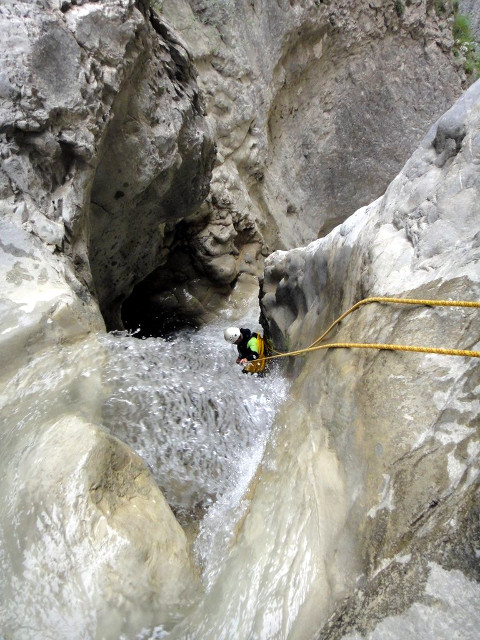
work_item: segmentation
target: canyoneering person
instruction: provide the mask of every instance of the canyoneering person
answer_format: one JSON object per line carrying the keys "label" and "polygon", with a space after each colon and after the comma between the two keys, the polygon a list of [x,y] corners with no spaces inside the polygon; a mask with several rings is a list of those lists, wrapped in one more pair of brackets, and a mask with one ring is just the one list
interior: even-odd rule
{"label": "canyoneering person", "polygon": [[263,337],[258,332],[252,332],[249,328],[228,327],[224,332],[224,337],[226,341],[237,346],[238,354],[236,361],[237,364],[244,365],[243,373],[259,373],[264,372],[265,366],[265,362],[263,358],[265,354],[265,345]]}

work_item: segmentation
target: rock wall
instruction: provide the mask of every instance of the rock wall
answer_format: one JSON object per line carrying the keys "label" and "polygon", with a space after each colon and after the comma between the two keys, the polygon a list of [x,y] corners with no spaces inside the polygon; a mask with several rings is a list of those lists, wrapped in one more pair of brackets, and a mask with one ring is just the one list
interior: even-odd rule
{"label": "rock wall", "polygon": [[100,305],[110,327],[123,328],[120,314],[121,304],[136,283],[144,279],[159,265],[164,263],[169,252],[169,237],[177,222],[196,211],[208,193],[214,154],[213,142],[196,82],[196,74],[187,51],[167,25],[151,14],[151,29],[131,43],[126,60],[124,52],[115,60],[104,59],[103,43],[99,41],[98,30],[102,33],[108,28],[107,23],[97,22],[98,17],[91,11],[85,19],[78,19],[78,29],[83,29],[87,34],[83,45],[94,52],[100,60],[103,69],[115,74],[119,65],[126,65],[123,87],[111,100],[111,119],[103,140],[91,193],[89,257]]}
{"label": "rock wall", "polygon": [[[294,377],[291,411],[299,422],[310,426],[301,446],[306,446],[309,438],[324,442],[314,457],[330,454],[337,460],[348,501],[344,525],[330,549],[326,571],[344,561],[344,575],[350,578],[334,596],[327,623],[317,637],[322,639],[347,638],[406,637],[414,627],[425,638],[449,635],[448,629],[463,628],[466,638],[478,622],[478,548],[479,432],[479,406],[475,395],[480,381],[478,359],[355,349],[333,349],[312,353],[289,364]],[[279,347],[295,349],[310,345],[337,316],[361,299],[375,295],[423,299],[480,300],[478,201],[480,194],[479,163],[480,85],[478,81],[434,126],[382,198],[361,209],[324,238],[297,250],[273,253],[267,260],[261,301],[268,329]],[[339,325],[326,341],[425,345],[479,350],[479,309],[469,309],[373,304],[361,308]]]}
{"label": "rock wall", "polygon": [[225,265],[224,277],[231,280],[245,268],[239,248],[249,244],[249,253],[262,257],[262,247],[291,248],[322,236],[361,206],[380,196],[424,135],[424,130],[450,106],[461,92],[461,73],[451,58],[451,8],[438,14],[432,1],[397,2],[301,1],[276,0],[268,3],[246,0],[207,2],[195,0],[158,0],[154,6],[174,25],[191,47],[201,86],[205,90],[207,110],[214,122],[219,152],[207,206],[209,215],[202,231],[192,230],[195,251]]}
{"label": "rock wall", "polygon": [[[139,633],[148,620],[171,625],[196,579],[190,560],[186,538],[143,461],[101,428],[101,381],[85,372],[95,362],[101,372],[102,348],[93,336],[107,327],[122,327],[119,308],[134,286],[164,260],[166,229],[197,209],[208,190],[214,146],[187,51],[143,0],[103,0],[96,2],[46,0],[6,1],[0,5],[0,156],[0,294],[1,394],[1,466],[5,474],[0,500],[1,632],[10,638],[30,637],[19,621],[19,611],[27,611],[33,634],[56,638],[65,623],[84,637]],[[52,553],[60,583],[45,584],[45,575],[52,575]],[[81,531],[76,528],[75,508],[83,515]],[[92,572],[81,572],[87,561]]]}
{"label": "rock wall", "polygon": [[[451,58],[450,9],[437,14],[434,3],[424,0],[407,3],[374,2],[367,5],[349,2],[253,3],[241,0],[218,3],[164,1],[153,3],[159,14],[149,11],[147,0],[82,3],[39,1],[30,6],[25,23],[34,25],[35,36],[23,32],[26,67],[16,70],[13,52],[2,76],[8,134],[15,139],[8,162],[12,176],[21,160],[29,182],[40,180],[52,196],[39,207],[38,185],[30,188],[33,198],[20,215],[44,240],[73,259],[75,277],[97,298],[108,328],[141,328],[147,334],[187,323],[196,325],[212,317],[239,277],[259,277],[265,257],[271,249],[297,246],[326,233],[362,204],[381,194],[419,139],[424,128],[452,102],[461,89],[461,73]],[[211,195],[206,202],[214,156],[213,136],[219,148],[211,186]],[[13,87],[21,85],[33,94],[20,100]],[[196,87],[196,72],[186,44],[191,51],[206,101]],[[42,169],[38,158],[49,158]],[[213,128],[205,117],[204,101]]]}
{"label": "rock wall", "polygon": [[[451,103],[461,87],[460,73],[452,61],[448,11],[437,15],[434,3],[418,0],[407,5],[375,1],[367,6],[349,2],[253,3],[242,0],[220,3],[156,1],[157,15],[145,0],[82,2],[37,0],[33,3],[5,4],[1,12],[6,34],[0,89],[2,97],[3,174],[5,216],[36,234],[66,264],[79,293],[96,298],[108,327],[136,329],[141,314],[148,333],[160,325],[197,324],[211,317],[239,277],[254,278],[261,274],[263,260],[271,248],[294,246],[321,236],[361,204],[380,194],[410,151],[424,127]],[[212,124],[205,117],[204,101],[196,83],[196,72],[185,42],[192,51]],[[210,196],[206,201],[215,153],[213,136],[219,151]]]}
{"label": "rock wall", "polygon": [[[189,607],[196,582],[185,539],[144,464],[120,442],[102,432],[100,382],[86,374],[87,364],[103,357],[94,335],[107,328],[122,327],[120,308],[127,297],[135,315],[135,285],[141,282],[162,312],[203,314],[209,298],[227,293],[240,274],[257,275],[267,246],[290,246],[327,230],[338,219],[311,213],[310,188],[323,203],[334,190],[323,187],[352,158],[362,159],[378,122],[401,118],[404,136],[394,137],[389,154],[457,93],[460,79],[449,58],[450,38],[432,3],[418,0],[408,6],[370,1],[367,12],[348,2],[206,3],[163,3],[161,17],[151,14],[146,0],[37,0],[21,2],[6,0],[0,8],[2,40],[0,74],[1,348],[2,469],[6,469],[0,501],[0,559],[2,632],[18,639],[18,612],[32,606],[32,627],[58,637],[57,603],[72,608],[71,626],[83,635],[138,635],[145,623],[172,627]],[[251,599],[247,608],[242,592],[234,602],[252,630],[265,624],[256,607],[261,600],[267,625],[272,602],[287,615],[274,623],[298,636],[306,619],[312,632],[357,578],[370,586],[345,605],[343,627],[333,619],[331,633],[374,626],[367,606],[387,584],[386,612],[393,611],[398,592],[395,568],[426,576],[425,558],[468,575],[477,532],[469,505],[476,486],[474,418],[475,365],[418,360],[414,371],[382,354],[356,357],[356,371],[348,354],[329,354],[318,362],[317,378],[301,370],[294,389],[297,405],[286,409],[281,418],[297,429],[278,439],[289,464],[265,469],[250,511],[227,569]],[[478,86],[436,129],[382,201],[359,212],[319,245],[270,258],[265,284],[264,308],[270,313],[272,333],[293,346],[311,338],[330,317],[369,291],[467,297],[478,291],[474,201],[478,196],[476,168],[478,109],[470,106]],[[475,341],[474,318],[465,312],[459,326],[438,313],[365,310],[359,330],[388,336],[389,328],[425,339],[441,330],[443,339]],[[212,136],[186,46],[163,19],[170,13],[193,49],[215,128]],[[220,622],[229,621],[229,602],[219,581],[209,605]],[[45,544],[57,560],[63,580],[45,586]],[[417,84],[412,100],[422,113],[418,121],[409,121],[398,102]],[[329,555],[311,605],[297,596],[299,575],[305,599],[320,563]],[[284,529],[259,536],[284,500]],[[214,135],[220,148],[211,197],[203,205],[214,157]],[[318,504],[332,504],[332,496],[342,498],[318,526]],[[368,128],[357,136],[366,104],[376,106]],[[307,529],[315,552],[296,555]],[[439,89],[435,99],[421,107],[427,84]],[[279,545],[284,549],[285,564],[268,564]],[[386,126],[380,126],[375,152],[384,147]],[[348,203],[350,185],[344,184],[337,197]],[[360,179],[373,184],[378,164]],[[201,623],[208,633],[216,633],[208,615]],[[251,590],[251,561],[260,578]],[[293,566],[283,590],[284,565]],[[22,579],[24,570],[30,576],[28,594]],[[71,512],[84,516],[79,530]],[[92,573],[74,573],[87,562]],[[391,47],[405,57],[390,59]],[[308,154],[318,163],[310,173]],[[326,135],[322,155],[315,150]],[[327,155],[332,144],[342,153]],[[332,471],[326,484],[321,470]],[[445,511],[457,520],[441,520]],[[303,531],[295,525],[309,519]]]}
{"label": "rock wall", "polygon": [[197,209],[208,191],[214,147],[195,81],[195,73],[185,49],[164,23],[150,13],[147,1],[107,0],[102,2],[76,3],[39,0],[32,3],[5,3],[2,8],[2,100],[1,121],[3,218],[27,230],[45,244],[79,283],[76,290],[95,295],[109,327],[121,328],[120,307],[135,285],[164,260],[166,228]]}

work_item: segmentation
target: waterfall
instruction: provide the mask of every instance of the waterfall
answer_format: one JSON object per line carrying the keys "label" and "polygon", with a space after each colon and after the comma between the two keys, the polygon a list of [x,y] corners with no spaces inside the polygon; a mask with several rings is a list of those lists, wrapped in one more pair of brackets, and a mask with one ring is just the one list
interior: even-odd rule
{"label": "waterfall", "polygon": [[[165,635],[163,620],[141,618],[144,610],[139,604],[137,625],[126,624],[112,612],[110,626],[100,627],[96,615],[100,585],[105,585],[125,541],[113,533],[105,534],[99,552],[93,553],[86,511],[75,483],[90,454],[86,447],[94,423],[129,446],[143,458],[191,542],[193,560],[201,582],[197,593],[171,618],[179,624],[188,608],[213,587],[232,545],[239,524],[249,507],[248,489],[262,459],[276,413],[286,393],[287,383],[277,370],[262,378],[243,374],[235,363],[236,349],[223,341],[223,328],[233,321],[226,316],[199,331],[185,330],[166,339],[154,338],[140,340],[125,333],[105,334],[34,357],[4,388],[1,397],[3,424],[1,460],[3,476],[0,500],[0,629],[8,639],[47,638],[119,638],[138,638],[138,627],[145,627],[145,637]],[[71,447],[81,457],[59,481],[56,474],[68,458]],[[242,326],[259,329],[252,312],[242,319]],[[42,499],[42,489],[51,497],[51,503]]]}
{"label": "waterfall", "polygon": [[[287,383],[277,370],[265,377],[244,375],[235,363],[237,349],[224,342],[223,335],[224,323],[216,322],[198,331],[186,330],[167,339],[149,338],[141,341],[123,334],[107,334],[102,340],[109,355],[104,374],[110,392],[103,406],[103,424],[112,433],[131,446],[146,461],[169,504],[184,527],[199,533],[194,546],[195,556],[201,569],[204,585],[210,585],[237,523],[246,508],[245,492],[261,460],[277,409],[285,395]],[[243,325],[262,331],[252,317],[243,319]]]}

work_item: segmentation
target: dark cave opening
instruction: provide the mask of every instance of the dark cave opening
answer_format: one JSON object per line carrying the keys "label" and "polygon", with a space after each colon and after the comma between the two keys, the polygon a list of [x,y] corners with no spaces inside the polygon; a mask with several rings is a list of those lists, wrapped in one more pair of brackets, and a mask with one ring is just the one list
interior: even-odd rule
{"label": "dark cave opening", "polygon": [[197,329],[202,324],[201,319],[180,309],[175,295],[168,290],[155,292],[148,287],[148,283],[144,281],[135,287],[132,293],[124,302],[121,309],[121,316],[124,328],[135,337],[142,339],[153,337],[160,337],[165,338],[182,329],[188,328]]}
{"label": "dark cave opening", "polygon": [[191,282],[195,282],[197,277],[192,266],[188,250],[179,246],[169,256],[165,264],[157,268],[146,277],[135,285],[129,297],[125,299],[121,307],[121,317],[124,328],[137,338],[159,337],[165,337],[184,328],[198,328],[201,324],[201,313],[203,309],[199,302],[195,305],[191,304],[192,296],[186,293]]}
{"label": "dark cave opening", "polygon": [[179,247],[170,254],[166,263],[152,272],[135,286],[129,297],[124,300],[121,309],[121,320],[124,328],[137,338],[160,337],[167,337],[180,330],[188,328],[197,329],[213,319],[230,294],[234,283],[228,284],[216,283],[194,266],[188,246]]}

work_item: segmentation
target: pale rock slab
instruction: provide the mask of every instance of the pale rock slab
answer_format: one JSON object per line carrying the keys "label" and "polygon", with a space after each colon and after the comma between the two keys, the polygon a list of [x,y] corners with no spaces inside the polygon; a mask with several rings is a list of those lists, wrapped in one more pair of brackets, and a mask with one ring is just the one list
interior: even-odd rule
{"label": "pale rock slab", "polygon": [[468,15],[471,21],[472,29],[473,32],[477,38],[480,38],[480,6],[476,0],[459,0],[459,11],[463,14]]}
{"label": "pale rock slab", "polygon": [[[478,516],[474,506],[478,498],[479,465],[478,448],[479,405],[476,392],[480,381],[477,359],[354,349],[335,349],[315,352],[288,365],[295,377],[292,390],[296,410],[316,418],[312,429],[325,432],[326,448],[338,457],[348,499],[347,514],[331,563],[344,563],[343,572],[357,584],[344,583],[344,603],[331,607],[331,618],[317,638],[342,638],[347,632],[370,633],[372,638],[389,628],[387,623],[376,626],[385,617],[403,615],[409,621],[409,610],[429,615],[429,581],[433,574],[428,562],[438,563],[445,571],[458,570],[466,580],[478,580]],[[478,202],[480,195],[478,136],[480,124],[480,82],[475,83],[434,126],[382,198],[361,209],[321,240],[288,252],[276,252],[267,259],[261,302],[267,327],[279,348],[290,350],[308,346],[341,314],[358,300],[373,296],[480,301],[480,259]],[[479,310],[373,304],[356,311],[329,335],[325,342],[360,342],[438,346],[479,350]],[[462,625],[472,626],[472,610],[465,611]]]}
{"label": "pale rock slab", "polygon": [[[34,447],[28,446],[21,449],[22,439],[17,440],[17,449],[11,451],[17,462],[18,477],[6,476],[10,491],[10,507],[16,515],[9,527],[4,522],[2,552],[12,553],[12,561],[2,576],[4,599],[2,631],[12,638],[31,637],[17,631],[18,611],[24,606],[29,613],[27,626],[43,637],[55,637],[63,627],[78,637],[83,634],[96,638],[135,634],[141,629],[159,621],[167,628],[175,622],[182,608],[190,602],[197,580],[191,568],[186,537],[154,481],[144,462],[123,443],[80,417],[66,415],[53,423],[40,427]],[[44,574],[50,575],[50,585],[44,583]],[[25,584],[23,589],[18,588],[19,581]],[[12,562],[17,554],[20,562]]]}

